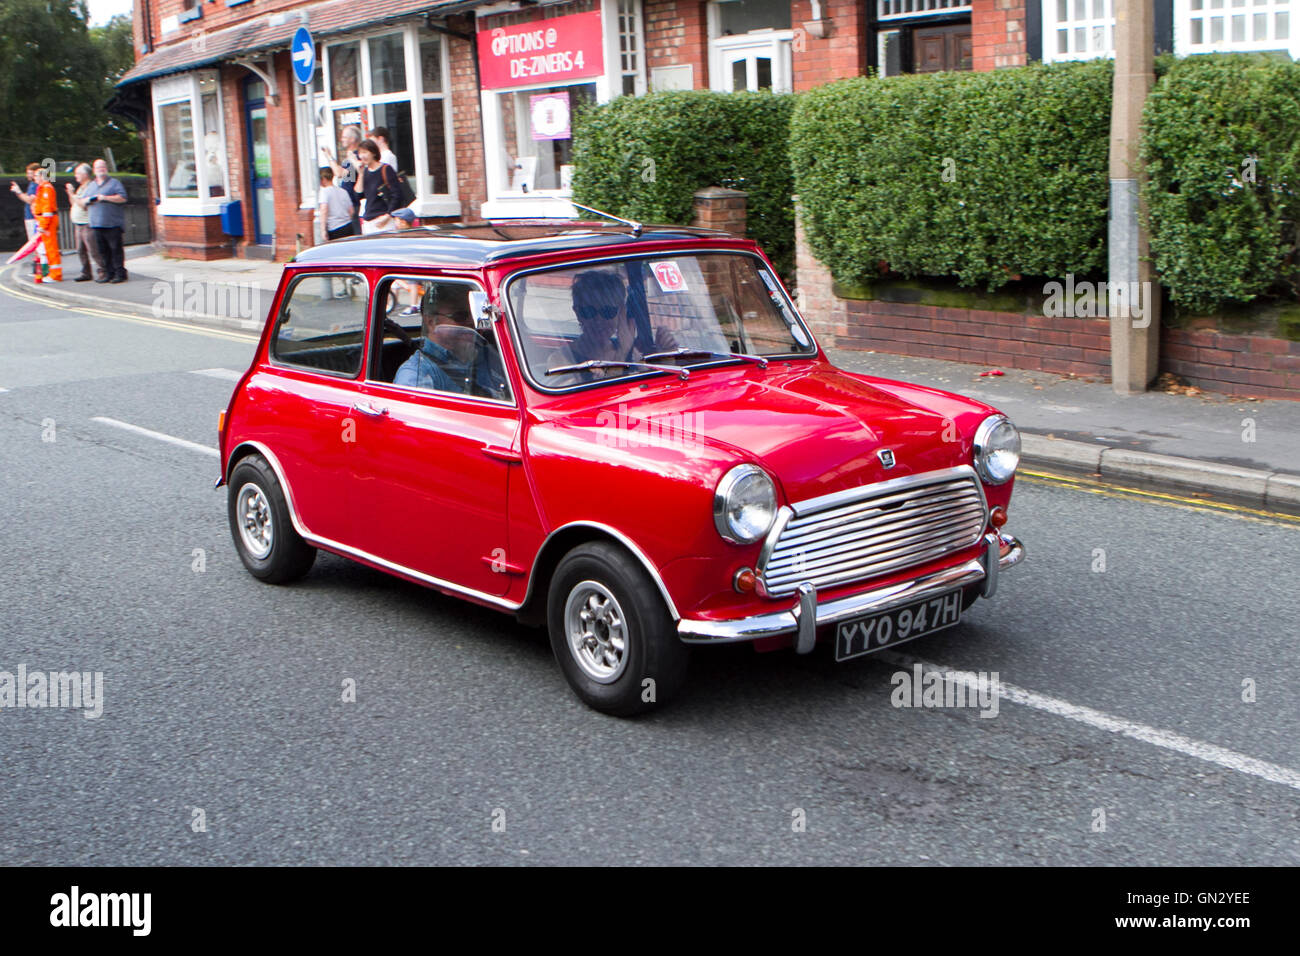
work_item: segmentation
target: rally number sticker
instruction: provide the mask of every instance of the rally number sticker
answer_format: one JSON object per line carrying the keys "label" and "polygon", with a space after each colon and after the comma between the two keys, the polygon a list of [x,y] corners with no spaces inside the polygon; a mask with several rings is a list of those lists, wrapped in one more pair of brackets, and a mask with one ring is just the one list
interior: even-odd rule
{"label": "rally number sticker", "polygon": [[651,263],[652,271],[662,291],[666,293],[685,292],[687,288],[684,277],[678,265],[674,260]]}

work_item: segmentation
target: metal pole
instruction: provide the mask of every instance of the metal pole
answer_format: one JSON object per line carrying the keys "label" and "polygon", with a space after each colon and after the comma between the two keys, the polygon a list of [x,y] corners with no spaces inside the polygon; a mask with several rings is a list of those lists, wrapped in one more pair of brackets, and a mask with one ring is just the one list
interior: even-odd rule
{"label": "metal pole", "polygon": [[1140,125],[1144,101],[1153,84],[1154,26],[1153,0],[1115,0],[1115,61],[1109,163],[1109,208],[1108,251],[1109,261],[1108,312],[1110,319],[1112,380],[1115,392],[1122,395],[1144,392],[1156,374],[1158,365],[1160,288],[1150,264],[1144,209],[1139,192],[1145,178],[1139,157]]}

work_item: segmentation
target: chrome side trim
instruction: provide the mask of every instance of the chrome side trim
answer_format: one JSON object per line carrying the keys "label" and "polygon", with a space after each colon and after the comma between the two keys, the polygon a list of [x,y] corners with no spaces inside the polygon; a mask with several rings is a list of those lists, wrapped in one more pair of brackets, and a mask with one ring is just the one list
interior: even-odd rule
{"label": "chrome side trim", "polygon": [[522,604],[444,580],[379,557],[365,551],[314,534],[302,524],[293,502],[292,490],[286,479],[283,469],[275,455],[262,443],[255,441],[244,441],[231,452],[228,462],[239,448],[255,448],[270,464],[284,492],[292,524],[299,535],[311,544],[342,555],[359,559],[410,578],[440,590],[467,597],[511,611],[518,609]]}
{"label": "chrome side trim", "polygon": [[656,567],[642,550],[628,537],[610,526],[597,522],[581,520],[574,521],[552,530],[538,549],[529,571],[528,582],[524,599],[517,607],[525,606],[532,598],[536,578],[537,558],[543,553],[553,537],[565,530],[577,527],[587,527],[602,531],[620,542],[634,555],[651,577],[660,593],[673,620],[680,621],[681,617]]}

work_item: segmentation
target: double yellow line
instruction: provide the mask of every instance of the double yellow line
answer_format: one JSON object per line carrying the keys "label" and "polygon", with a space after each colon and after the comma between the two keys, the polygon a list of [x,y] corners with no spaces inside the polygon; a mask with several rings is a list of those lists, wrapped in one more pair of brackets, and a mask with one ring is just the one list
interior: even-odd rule
{"label": "double yellow line", "polygon": [[140,316],[71,304],[47,298],[26,290],[13,287],[6,282],[11,271],[0,276],[0,292],[11,297],[50,308],[92,316],[101,317],[208,337],[248,343],[256,340],[257,334],[200,327],[193,324]]}
{"label": "double yellow line", "polygon": [[1070,476],[1021,468],[1017,472],[1017,481],[1054,486],[1106,497],[1139,500],[1172,507],[1219,514],[1288,527],[1300,527],[1300,517],[1207,498],[1193,497],[1126,486],[1120,486],[1079,476]]}

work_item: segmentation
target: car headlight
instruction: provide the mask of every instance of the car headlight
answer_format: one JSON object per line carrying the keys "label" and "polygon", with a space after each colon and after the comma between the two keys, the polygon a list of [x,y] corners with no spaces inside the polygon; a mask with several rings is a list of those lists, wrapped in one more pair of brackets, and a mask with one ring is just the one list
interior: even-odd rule
{"label": "car headlight", "polygon": [[1002,484],[1012,478],[1019,463],[1021,444],[1019,431],[1004,415],[992,415],[985,419],[976,431],[974,439],[974,464],[982,478],[992,484]]}
{"label": "car headlight", "polygon": [[715,492],[713,511],[716,529],[725,541],[740,544],[751,544],[763,538],[771,528],[776,516],[776,496],[773,481],[761,468],[751,464],[743,464],[734,467],[724,475]]}

